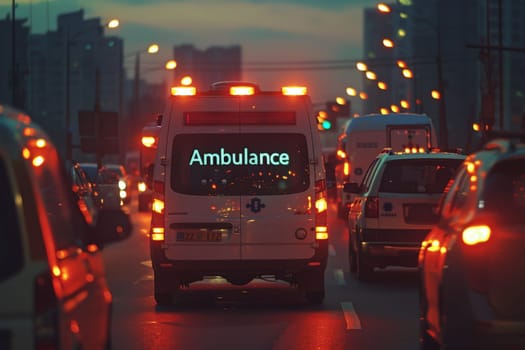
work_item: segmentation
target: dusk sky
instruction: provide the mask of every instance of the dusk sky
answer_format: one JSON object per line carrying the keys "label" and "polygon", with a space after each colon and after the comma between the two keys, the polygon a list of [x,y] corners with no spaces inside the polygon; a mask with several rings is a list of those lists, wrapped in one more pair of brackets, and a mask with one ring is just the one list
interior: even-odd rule
{"label": "dusk sky", "polygon": [[[287,65],[292,69],[276,71],[256,71],[248,69],[256,62],[279,62],[353,60],[362,58],[363,20],[363,8],[375,6],[378,0],[46,0],[17,0],[16,18],[27,18],[34,34],[56,29],[56,19],[58,14],[84,9],[84,18],[101,17],[102,23],[116,17],[122,22],[119,28],[110,32],[106,30],[106,35],[113,34],[124,39],[128,77],[132,74],[133,52],[146,48],[149,43],[157,42],[162,50],[155,56],[141,56],[142,77],[150,81],[160,81],[167,78],[166,73],[151,67],[161,67],[163,62],[172,57],[173,45],[192,44],[199,49],[215,46],[241,45],[243,62],[245,69],[243,79],[261,83],[261,87],[269,89],[290,83],[307,85],[314,101],[323,101],[345,95],[346,86],[359,87],[361,78],[354,67],[343,69],[318,69],[298,70],[299,64]],[[0,17],[5,18],[11,11],[11,0],[0,0]]]}

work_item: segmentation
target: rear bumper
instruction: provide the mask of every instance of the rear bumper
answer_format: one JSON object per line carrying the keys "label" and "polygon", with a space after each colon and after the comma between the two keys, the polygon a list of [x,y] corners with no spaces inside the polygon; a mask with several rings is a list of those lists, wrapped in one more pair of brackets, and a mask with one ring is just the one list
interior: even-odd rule
{"label": "rear bumper", "polygon": [[401,243],[375,242],[371,243],[365,242],[361,242],[361,251],[366,257],[368,264],[376,266],[386,266],[390,265],[412,267],[416,267],[418,263],[419,244],[415,245],[406,243],[405,244]]}
{"label": "rear bumper", "polygon": [[189,281],[201,280],[204,276],[219,276],[226,277],[234,275],[241,275],[254,278],[264,275],[271,275],[278,279],[293,281],[298,274],[314,270],[317,271],[324,271],[326,267],[328,254],[328,241],[321,241],[319,247],[311,258],[307,259],[258,260],[170,260],[165,257],[164,250],[159,243],[150,242],[150,251],[152,260],[153,270],[169,272],[179,275],[182,280]]}
{"label": "rear bumper", "polygon": [[417,266],[418,262],[418,256],[421,243],[430,230],[429,229],[407,230],[388,229],[384,230],[376,229],[368,229],[362,231],[360,239],[361,243],[361,251],[366,258],[369,264],[377,266],[384,266],[391,265],[413,267]]}

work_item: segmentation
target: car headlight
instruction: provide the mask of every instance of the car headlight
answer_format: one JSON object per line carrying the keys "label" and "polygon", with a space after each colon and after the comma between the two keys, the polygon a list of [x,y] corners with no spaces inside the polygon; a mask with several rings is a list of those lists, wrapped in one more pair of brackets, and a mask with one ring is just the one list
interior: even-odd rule
{"label": "car headlight", "polygon": [[127,185],[125,181],[123,180],[119,180],[118,185],[119,189],[123,191],[126,190]]}

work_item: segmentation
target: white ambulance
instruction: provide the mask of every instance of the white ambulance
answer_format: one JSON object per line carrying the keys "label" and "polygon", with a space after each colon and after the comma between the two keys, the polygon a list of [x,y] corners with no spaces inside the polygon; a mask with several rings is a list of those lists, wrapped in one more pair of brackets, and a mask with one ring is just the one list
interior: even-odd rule
{"label": "white ambulance", "polygon": [[327,203],[325,171],[317,123],[310,98],[302,87],[283,87],[281,91],[263,92],[257,84],[242,82],[219,82],[211,85],[210,91],[200,92],[190,86],[175,87],[162,120],[154,170],[152,216],[150,238],[151,256],[154,273],[155,299],[158,304],[170,304],[176,301],[181,288],[210,276],[221,276],[234,285],[244,285],[257,278],[285,281],[301,289],[309,303],[321,303],[324,298],[324,275],[327,259]]}
{"label": "white ambulance", "polygon": [[433,147],[437,147],[437,139],[431,118],[424,114],[400,113],[392,113],[390,114],[371,114],[352,118],[346,125],[344,132],[339,136],[338,153],[342,158],[336,168],[337,203],[338,207],[338,216],[346,220],[349,206],[352,201],[352,194],[343,192],[344,182],[351,182],[360,183],[369,165],[384,148],[389,148],[394,152],[411,152],[415,153],[428,150]]}

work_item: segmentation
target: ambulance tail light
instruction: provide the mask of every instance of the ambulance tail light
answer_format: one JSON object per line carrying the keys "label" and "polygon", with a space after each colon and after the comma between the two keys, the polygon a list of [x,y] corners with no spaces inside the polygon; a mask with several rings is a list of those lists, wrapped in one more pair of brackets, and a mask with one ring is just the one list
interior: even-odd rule
{"label": "ambulance tail light", "polygon": [[142,136],[141,141],[142,145],[147,148],[156,148],[157,146],[157,141],[156,137],[152,136]]}
{"label": "ambulance tail light", "polygon": [[171,95],[174,96],[195,96],[197,92],[196,87],[192,86],[176,86],[171,88]]}
{"label": "ambulance tail light", "polygon": [[164,188],[164,182],[155,181],[153,185],[154,191],[152,207],[151,229],[150,234],[151,240],[157,242],[163,242],[165,239],[164,217],[165,213]]}
{"label": "ambulance tail light", "polygon": [[378,197],[374,196],[371,196],[366,199],[365,206],[365,217],[368,218],[378,218],[379,214],[379,201]]}
{"label": "ambulance tail light", "polygon": [[303,86],[283,86],[281,89],[282,94],[286,96],[303,96],[307,94],[307,88]]}
{"label": "ambulance tail light", "polygon": [[327,218],[328,206],[326,188],[326,182],[323,178],[323,180],[317,180],[315,183],[315,224],[316,240],[328,240]]}

